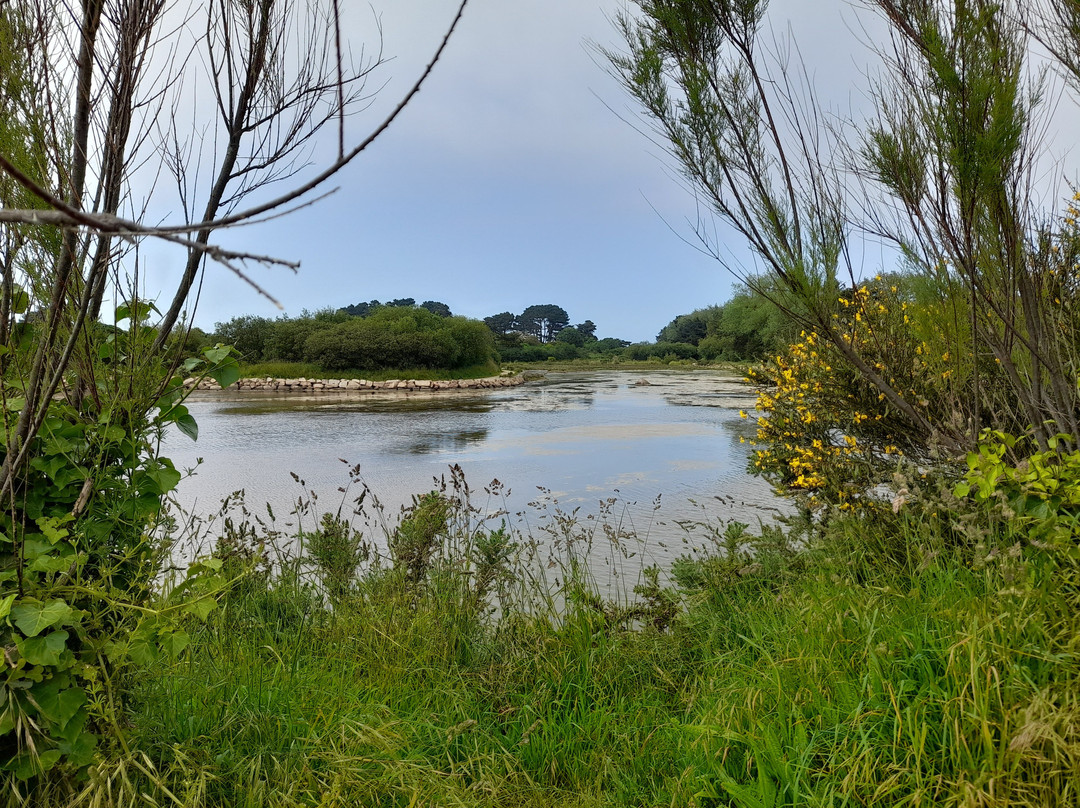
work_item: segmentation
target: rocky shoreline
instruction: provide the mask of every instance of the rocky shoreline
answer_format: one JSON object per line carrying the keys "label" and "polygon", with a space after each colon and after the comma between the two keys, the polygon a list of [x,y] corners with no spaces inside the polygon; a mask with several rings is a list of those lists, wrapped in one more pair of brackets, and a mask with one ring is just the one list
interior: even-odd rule
{"label": "rocky shoreline", "polygon": [[[295,378],[246,378],[238,380],[227,391],[248,392],[298,393],[302,394],[398,392],[431,392],[435,391],[492,389],[518,386],[526,382],[523,374],[518,375],[454,380],[396,380],[374,381],[359,379],[323,379]],[[185,379],[185,385],[201,391],[213,391],[224,392],[212,378],[206,378],[196,383],[195,378]]]}

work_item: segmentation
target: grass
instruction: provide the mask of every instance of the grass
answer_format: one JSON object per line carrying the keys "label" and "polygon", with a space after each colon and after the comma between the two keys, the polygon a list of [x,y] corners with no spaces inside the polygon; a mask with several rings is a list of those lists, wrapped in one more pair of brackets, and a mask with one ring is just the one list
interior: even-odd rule
{"label": "grass", "polygon": [[430,380],[473,379],[499,375],[499,368],[492,363],[450,370],[444,369],[410,369],[329,371],[311,363],[289,362],[264,362],[241,365],[241,373],[243,378],[299,378],[318,379],[322,378],[345,379],[364,379],[372,381],[383,381],[391,379]]}
{"label": "grass", "polygon": [[[755,537],[736,524],[717,534],[715,551],[706,558],[677,562],[667,590],[643,589],[638,604],[601,602],[581,564],[596,527],[560,525],[563,545],[510,534],[474,513],[454,491],[422,497],[400,523],[382,533],[326,516],[302,536],[308,551],[244,579],[205,624],[194,624],[192,646],[180,657],[139,671],[125,721],[131,754],[108,761],[88,784],[81,805],[108,793],[115,804],[206,806],[668,806],[1066,806],[1080,803],[1080,665],[1077,627],[1079,579],[1074,551],[1034,547],[1003,523],[985,522],[978,543],[960,541],[941,520],[886,514],[872,522],[840,518],[823,531],[767,528]],[[538,578],[552,564],[564,585],[553,593]],[[254,540],[281,541],[266,530]],[[222,548],[237,550],[235,533]]]}

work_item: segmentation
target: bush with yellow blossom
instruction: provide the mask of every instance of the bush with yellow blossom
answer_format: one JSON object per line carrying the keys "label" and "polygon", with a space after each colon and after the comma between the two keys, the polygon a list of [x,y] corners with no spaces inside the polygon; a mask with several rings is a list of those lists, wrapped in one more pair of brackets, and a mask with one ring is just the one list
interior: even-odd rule
{"label": "bush with yellow blossom", "polygon": [[[758,369],[750,371],[749,380],[759,385],[756,448],[751,459],[751,470],[764,476],[784,493],[793,495],[810,508],[833,506],[843,509],[880,507],[886,500],[867,493],[890,478],[898,462],[906,457],[923,462],[933,451],[878,388],[850,365],[836,345],[813,331],[803,331],[798,341]],[[946,416],[960,388],[972,380],[971,362],[958,361],[955,337],[924,338],[915,322],[933,318],[900,277],[878,277],[839,297],[834,321],[838,332],[900,396],[936,420]]]}

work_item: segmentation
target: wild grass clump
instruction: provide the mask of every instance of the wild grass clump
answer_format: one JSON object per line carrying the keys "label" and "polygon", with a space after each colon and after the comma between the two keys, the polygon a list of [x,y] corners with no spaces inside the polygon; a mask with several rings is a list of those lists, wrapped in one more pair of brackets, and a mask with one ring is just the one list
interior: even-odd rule
{"label": "wild grass clump", "polygon": [[[288,546],[274,523],[227,531],[218,552],[257,571],[228,594],[206,623],[193,625],[191,646],[176,659],[159,658],[139,675],[124,723],[128,754],[98,768],[72,805],[125,803],[193,806],[530,805],[857,806],[1069,806],[1080,801],[1080,667],[1076,642],[1080,585],[1074,541],[1051,541],[1021,521],[1002,519],[1002,500],[949,499],[960,512],[944,521],[934,487],[872,524],[846,513],[828,522],[713,528],[711,553],[678,561],[670,570],[643,570],[632,601],[603,598],[586,565],[608,533],[586,521],[558,513],[542,543],[506,528],[495,483],[482,510],[457,474],[391,519],[364,493],[362,513],[299,511],[299,542]],[[852,553],[857,540],[888,552]]]}

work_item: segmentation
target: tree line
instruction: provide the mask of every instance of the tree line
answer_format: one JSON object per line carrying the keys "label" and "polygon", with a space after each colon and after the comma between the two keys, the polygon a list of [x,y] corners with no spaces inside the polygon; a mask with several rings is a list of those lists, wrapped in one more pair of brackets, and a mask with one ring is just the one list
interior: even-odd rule
{"label": "tree line", "polygon": [[297,317],[270,318],[244,315],[216,325],[210,341],[232,345],[246,362],[306,362],[315,364],[328,371],[400,369],[457,369],[495,364],[498,360],[493,333],[481,322],[449,314],[438,314],[423,306],[397,304],[374,306],[366,316],[354,316],[341,309],[306,312]]}

